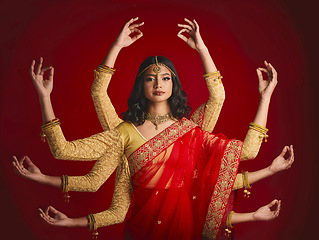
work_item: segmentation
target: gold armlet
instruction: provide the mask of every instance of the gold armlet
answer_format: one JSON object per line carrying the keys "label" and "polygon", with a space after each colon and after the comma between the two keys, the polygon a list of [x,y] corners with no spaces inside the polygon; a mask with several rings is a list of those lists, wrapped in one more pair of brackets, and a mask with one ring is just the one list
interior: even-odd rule
{"label": "gold armlet", "polygon": [[44,131],[50,129],[55,126],[58,125],[60,125],[61,124],[58,118],[56,118],[52,120],[47,122],[41,126],[42,132],[40,133],[41,139],[44,143],[45,142],[46,134],[45,135]]}
{"label": "gold armlet", "polygon": [[249,198],[251,193],[248,189],[251,189],[251,185],[249,184],[248,177],[248,172],[246,171],[242,173],[243,182],[244,190],[244,197]]}
{"label": "gold armlet", "polygon": [[231,223],[231,219],[234,212],[235,211],[230,211],[227,218],[226,223],[225,236],[228,238],[229,237],[231,233],[231,228],[232,230],[233,226]]}
{"label": "gold armlet", "polygon": [[68,175],[62,175],[61,178],[61,190],[64,194],[64,198],[65,202],[69,203],[70,199],[70,196],[68,192],[69,191],[68,182]]}
{"label": "gold armlet", "polygon": [[268,139],[269,135],[267,135],[268,129],[259,125],[258,125],[254,123],[250,123],[249,125],[249,129],[252,129],[260,133],[261,133],[260,138],[266,139],[265,140],[266,143],[267,141],[267,137]]}
{"label": "gold armlet", "polygon": [[97,231],[96,222],[93,214],[89,214],[87,217],[88,222],[87,229],[88,227],[88,231],[92,231],[93,229],[92,235],[92,239],[98,239],[98,235],[99,235]]}

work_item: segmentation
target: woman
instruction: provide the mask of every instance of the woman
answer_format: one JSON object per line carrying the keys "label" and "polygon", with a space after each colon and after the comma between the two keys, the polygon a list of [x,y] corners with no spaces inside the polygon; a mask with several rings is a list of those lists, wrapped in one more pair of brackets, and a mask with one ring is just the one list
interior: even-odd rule
{"label": "woman", "polygon": [[[147,110],[151,114],[164,115],[163,124],[156,124],[152,115],[143,122],[143,116],[135,116],[134,124],[123,123],[116,129],[95,135],[87,139],[70,142],[65,140],[57,121],[52,121],[55,117],[51,106],[50,95],[52,88],[50,84],[53,80],[53,68],[41,68],[42,60],[34,74],[34,62],[32,63],[31,72],[39,94],[42,108],[44,122],[51,121],[43,127],[52,151],[56,157],[81,160],[92,159],[99,159],[90,173],[97,175],[104,175],[97,184],[103,183],[118,164],[120,170],[117,175],[117,179],[128,179],[126,175],[126,167],[128,162],[134,188],[134,193],[138,200],[133,208],[133,218],[128,222],[126,231],[130,238],[176,238],[195,239],[200,237],[202,231],[208,237],[216,238],[222,220],[225,215],[225,208],[235,179],[242,143],[219,136],[210,135],[202,131],[193,123],[182,118],[187,112],[187,107],[182,105],[185,100],[181,99],[183,112],[179,114],[180,108],[175,112],[169,103],[174,87],[178,87],[179,81],[176,72],[170,62],[154,57],[145,62],[146,67],[142,66],[139,71],[135,86],[142,83],[143,91],[147,100]],[[267,69],[257,70],[260,82],[262,98],[254,123],[265,127],[270,97],[276,83],[276,72],[269,63],[265,65],[274,76],[265,84],[261,76],[261,72]],[[103,225],[103,214],[97,214],[91,217],[74,220],[64,219],[59,222],[84,226],[88,224],[88,220],[93,222],[89,223],[93,228]],[[70,177],[68,186],[64,181],[63,185],[71,190],[88,189],[93,184],[83,182],[83,177]],[[165,204],[175,210],[176,219],[170,219],[165,215],[160,217],[159,212],[172,214],[172,211],[160,211],[160,205],[169,201]],[[143,232],[136,232],[140,223],[145,222],[145,212],[151,226],[146,227]],[[196,21],[181,30],[199,33]],[[233,213],[232,218],[232,223],[246,221],[251,219],[242,219],[244,215]],[[133,139],[143,139],[137,143],[127,142],[125,136],[129,136],[136,134]],[[43,81],[43,73],[50,69],[49,81]],[[279,202],[275,201],[271,204],[277,204],[277,210],[270,216],[275,217],[279,212]],[[126,24],[131,27],[131,31],[138,31],[137,26],[130,26],[134,19]],[[48,212],[42,213],[42,217],[49,222]],[[201,186],[207,186],[206,191],[201,191]],[[62,181],[58,180],[53,184],[60,185]],[[125,191],[122,195],[130,195],[129,191]],[[179,198],[185,199],[182,206]],[[152,207],[154,203],[158,203],[156,209]],[[183,232],[179,226],[183,222]],[[209,53],[204,48],[203,54]],[[152,150],[147,144],[152,144]],[[186,165],[184,159],[189,159]],[[185,225],[189,231],[184,230]],[[204,70],[209,73],[209,68]],[[130,157],[127,162],[125,157]],[[272,213],[268,208],[268,213]]]}

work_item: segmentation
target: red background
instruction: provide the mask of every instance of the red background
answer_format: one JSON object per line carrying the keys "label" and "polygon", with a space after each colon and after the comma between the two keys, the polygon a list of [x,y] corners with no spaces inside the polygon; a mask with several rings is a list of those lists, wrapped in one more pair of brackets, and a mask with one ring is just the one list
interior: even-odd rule
{"label": "red background", "polygon": [[[0,97],[1,115],[1,180],[2,184],[1,213],[2,238],[15,239],[90,239],[90,234],[84,229],[70,229],[56,228],[43,224],[37,214],[37,208],[52,205],[73,218],[104,210],[109,206],[113,190],[114,176],[95,193],[71,193],[71,204],[65,204],[60,190],[22,179],[14,174],[11,165],[11,155],[29,155],[44,173],[52,175],[82,175],[88,172],[93,163],[60,161],[53,158],[46,143],[40,141],[39,135],[42,122],[38,97],[27,72],[32,59],[44,58],[45,64],[55,66],[55,83],[52,98],[56,116],[60,118],[66,138],[70,140],[86,137],[102,130],[97,119],[90,94],[90,89],[93,79],[93,70],[102,60],[124,23],[132,17],[138,16],[146,23],[141,29],[145,36],[132,46],[122,51],[115,66],[117,70],[108,91],[118,113],[126,111],[126,104],[139,64],[149,55],[165,55],[174,62],[193,110],[208,99],[208,94],[202,77],[203,71],[198,54],[175,36],[178,31],[177,23],[182,22],[184,17],[198,20],[203,37],[223,78],[226,94],[226,100],[214,133],[221,132],[233,138],[244,139],[248,125],[253,119],[259,102],[258,83],[255,69],[266,59],[275,66],[279,74],[279,83],[272,98],[268,123],[270,137],[268,142],[263,144],[257,159],[241,164],[241,169],[252,171],[268,166],[284,145],[293,144],[296,154],[294,166],[287,171],[254,184],[251,199],[244,199],[241,191],[238,195],[237,212],[250,212],[276,198],[282,199],[282,210],[279,218],[271,222],[244,223],[236,226],[236,239],[309,239],[316,231],[316,218],[318,212],[315,200],[317,187],[318,165],[313,151],[318,145],[318,132],[315,102],[318,85],[315,75],[315,40],[312,35],[315,25],[315,8],[306,2],[249,0],[237,1],[193,1],[189,3],[179,0],[145,1],[6,1],[0,2],[1,35],[1,93]],[[122,224],[99,229],[101,239],[123,239]]]}

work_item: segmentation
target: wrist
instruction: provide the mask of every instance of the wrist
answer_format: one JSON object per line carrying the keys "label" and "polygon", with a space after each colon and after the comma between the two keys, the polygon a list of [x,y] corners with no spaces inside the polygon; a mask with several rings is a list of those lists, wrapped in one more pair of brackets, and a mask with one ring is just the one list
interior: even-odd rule
{"label": "wrist", "polygon": [[261,95],[260,97],[260,101],[261,103],[265,103],[269,104],[270,102],[271,97],[269,96],[265,96]]}
{"label": "wrist", "polygon": [[200,55],[209,53],[209,50],[208,49],[205,45],[201,47],[197,49],[196,49]]}

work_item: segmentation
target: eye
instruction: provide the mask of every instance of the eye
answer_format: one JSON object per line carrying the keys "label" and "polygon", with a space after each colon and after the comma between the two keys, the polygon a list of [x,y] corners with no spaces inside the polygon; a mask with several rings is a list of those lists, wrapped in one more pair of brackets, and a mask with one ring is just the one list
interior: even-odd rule
{"label": "eye", "polygon": [[148,77],[144,79],[146,80],[144,81],[149,82],[154,80],[154,78],[150,77]]}
{"label": "eye", "polygon": [[168,81],[172,78],[168,77],[164,77],[163,79],[164,81]]}

